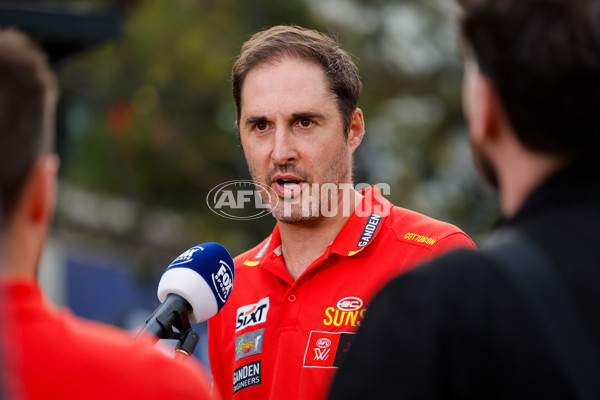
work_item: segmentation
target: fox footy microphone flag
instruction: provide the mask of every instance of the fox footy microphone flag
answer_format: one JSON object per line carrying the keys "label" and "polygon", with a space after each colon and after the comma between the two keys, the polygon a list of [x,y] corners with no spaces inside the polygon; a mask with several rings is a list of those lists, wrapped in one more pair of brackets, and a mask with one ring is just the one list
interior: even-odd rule
{"label": "fox footy microphone flag", "polygon": [[176,294],[188,301],[192,308],[189,312],[190,321],[196,323],[204,322],[214,315],[223,307],[229,296],[233,287],[234,277],[234,265],[231,255],[223,246],[217,243],[209,242],[191,248],[175,259],[168,267],[160,279],[157,292],[159,299],[163,304],[169,294]]}

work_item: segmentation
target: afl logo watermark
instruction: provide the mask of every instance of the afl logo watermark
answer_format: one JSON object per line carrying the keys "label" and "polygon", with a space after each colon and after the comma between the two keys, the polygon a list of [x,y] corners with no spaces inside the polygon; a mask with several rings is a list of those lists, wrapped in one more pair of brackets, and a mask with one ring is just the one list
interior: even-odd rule
{"label": "afl logo watermark", "polygon": [[341,299],[337,302],[336,306],[338,310],[343,311],[349,312],[359,310],[363,305],[363,300],[357,297],[346,297]]}
{"label": "afl logo watermark", "polygon": [[316,341],[316,346],[320,348],[326,348],[330,347],[332,343],[330,339],[326,338],[321,338]]}
{"label": "afl logo watermark", "polygon": [[216,214],[229,219],[240,220],[250,220],[259,218],[269,214],[272,207],[276,207],[279,199],[276,192],[269,186],[249,180],[235,180],[220,184],[211,189],[206,198],[207,205]]}

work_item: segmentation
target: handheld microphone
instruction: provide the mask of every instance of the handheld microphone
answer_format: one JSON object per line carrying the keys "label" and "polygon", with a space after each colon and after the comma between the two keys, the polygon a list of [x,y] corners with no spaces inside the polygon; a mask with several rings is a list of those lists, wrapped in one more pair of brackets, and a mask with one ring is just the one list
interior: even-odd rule
{"label": "handheld microphone", "polygon": [[173,326],[180,332],[189,328],[189,322],[199,323],[207,320],[214,315],[223,307],[229,296],[233,287],[234,277],[234,264],[231,256],[225,248],[217,243],[208,242],[191,248],[175,259],[167,268],[160,280],[157,292],[158,298],[162,303],[147,320],[145,325],[138,335],[150,333],[158,339],[179,337],[173,330]]}

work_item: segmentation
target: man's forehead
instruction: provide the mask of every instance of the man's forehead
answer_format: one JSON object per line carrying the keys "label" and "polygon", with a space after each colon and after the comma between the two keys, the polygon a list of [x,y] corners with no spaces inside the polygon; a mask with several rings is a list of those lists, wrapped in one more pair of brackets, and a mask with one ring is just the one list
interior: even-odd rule
{"label": "man's forehead", "polygon": [[267,69],[280,66],[291,65],[295,65],[302,66],[309,69],[320,69],[324,75],[326,70],[318,63],[314,60],[303,58],[299,56],[280,54],[265,59],[258,63],[252,66],[247,72],[246,77],[254,72],[263,69]]}
{"label": "man's forehead", "polygon": [[327,80],[323,71],[318,65],[310,62],[288,59],[275,63],[264,64],[250,71],[244,83],[241,95],[241,108],[242,114],[256,116],[276,111],[285,114],[312,113],[322,112],[327,103],[335,104],[335,97],[329,89]]}
{"label": "man's forehead", "polygon": [[313,62],[297,58],[285,57],[285,58],[267,61],[260,64],[249,70],[242,86],[242,97],[246,88],[251,85],[259,83],[268,87],[272,87],[276,85],[300,83],[303,86],[317,87],[324,90],[328,90],[328,83],[324,69],[319,65]]}

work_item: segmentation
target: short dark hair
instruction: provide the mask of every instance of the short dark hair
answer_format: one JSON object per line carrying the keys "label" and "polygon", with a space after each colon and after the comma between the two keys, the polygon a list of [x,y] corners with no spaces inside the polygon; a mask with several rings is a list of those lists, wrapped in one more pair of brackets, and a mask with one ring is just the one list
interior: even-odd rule
{"label": "short dark hair", "polygon": [[357,68],[348,53],[341,49],[335,39],[320,32],[296,26],[275,26],[267,30],[256,33],[242,46],[241,52],[232,69],[232,89],[237,108],[237,120],[238,126],[241,114],[241,98],[244,81],[250,71],[260,65],[270,62],[278,61],[285,57],[290,57],[312,62],[322,67],[331,91],[335,95],[344,126],[344,133],[347,138],[353,113],[356,109],[362,85]]}
{"label": "short dark hair", "polygon": [[460,23],[463,42],[476,61],[482,74],[489,80],[497,92],[513,128],[520,141],[529,149],[540,152],[572,155],[599,150],[600,130],[600,0],[458,0],[463,10]]}
{"label": "short dark hair", "polygon": [[54,113],[57,94],[54,76],[46,60],[46,56],[28,37],[14,29],[0,30],[0,209],[5,220],[9,219],[19,198],[28,173],[32,166],[40,155],[51,150],[53,137]]}

